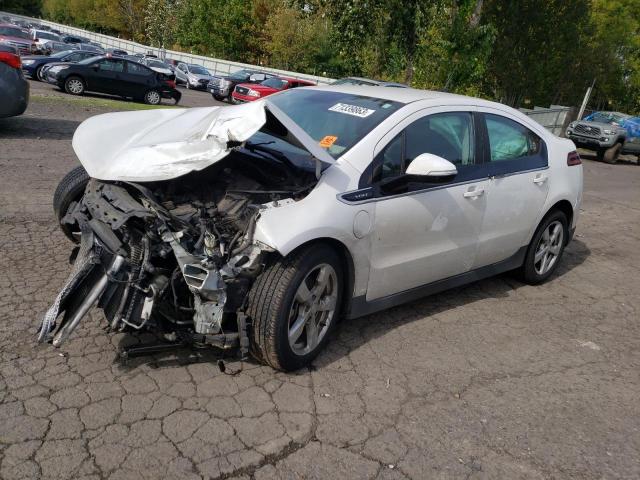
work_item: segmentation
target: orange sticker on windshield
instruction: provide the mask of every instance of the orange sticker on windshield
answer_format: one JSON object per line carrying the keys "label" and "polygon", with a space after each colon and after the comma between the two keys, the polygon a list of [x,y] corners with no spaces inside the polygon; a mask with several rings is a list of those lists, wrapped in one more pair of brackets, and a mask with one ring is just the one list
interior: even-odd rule
{"label": "orange sticker on windshield", "polygon": [[328,148],[332,146],[334,144],[338,137],[336,136],[326,135],[319,143],[319,145],[324,148]]}

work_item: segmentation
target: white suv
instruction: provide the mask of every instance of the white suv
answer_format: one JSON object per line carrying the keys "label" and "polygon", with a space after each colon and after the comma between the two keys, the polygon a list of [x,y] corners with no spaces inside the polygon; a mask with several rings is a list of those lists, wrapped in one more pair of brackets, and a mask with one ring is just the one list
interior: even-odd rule
{"label": "white suv", "polygon": [[[526,283],[541,283],[553,273],[575,228],[582,196],[582,166],[573,142],[556,137],[515,109],[483,100],[437,92],[357,86],[334,86],[294,89],[242,106],[115,113],[90,118],[78,128],[72,144],[82,164],[60,183],[53,203],[65,233],[82,244],[72,275],[44,319],[40,337],[60,346],[90,307],[97,302],[114,330],[151,328],[177,339],[176,344],[193,343],[247,349],[259,360],[279,369],[296,369],[308,363],[319,353],[339,317],[357,317],[509,270],[519,270]],[[66,315],[56,328],[56,319],[63,310]]]}

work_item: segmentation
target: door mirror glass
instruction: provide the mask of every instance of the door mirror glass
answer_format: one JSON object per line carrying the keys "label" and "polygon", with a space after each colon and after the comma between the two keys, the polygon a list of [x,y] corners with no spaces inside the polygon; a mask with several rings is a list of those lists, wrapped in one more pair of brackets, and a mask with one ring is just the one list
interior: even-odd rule
{"label": "door mirror glass", "polygon": [[406,174],[415,177],[424,178],[425,181],[446,181],[454,178],[457,173],[456,165],[445,159],[430,153],[424,153],[417,156],[408,166],[406,170]]}

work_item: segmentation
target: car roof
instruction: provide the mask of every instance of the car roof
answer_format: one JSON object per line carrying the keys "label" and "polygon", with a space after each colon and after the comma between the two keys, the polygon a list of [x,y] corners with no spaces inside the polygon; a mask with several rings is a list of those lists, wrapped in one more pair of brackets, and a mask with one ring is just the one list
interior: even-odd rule
{"label": "car roof", "polygon": [[499,104],[482,99],[444,92],[427,90],[422,90],[411,88],[390,88],[382,86],[337,85],[321,85],[313,88],[322,90],[361,95],[393,101],[406,104],[422,100],[437,100],[439,99],[464,105],[481,105],[494,106]]}

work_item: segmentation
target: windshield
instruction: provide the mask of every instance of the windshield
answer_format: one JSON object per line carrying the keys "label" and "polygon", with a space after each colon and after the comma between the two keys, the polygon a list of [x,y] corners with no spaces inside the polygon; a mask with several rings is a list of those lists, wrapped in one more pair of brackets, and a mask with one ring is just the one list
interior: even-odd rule
{"label": "windshield", "polygon": [[196,65],[190,65],[189,68],[190,72],[196,74],[206,75],[210,75],[210,73],[204,68],[200,66]]}
{"label": "windshield", "polygon": [[55,34],[46,32],[39,31],[41,32],[36,32],[35,36],[36,38],[54,40],[59,40],[59,36]]}
{"label": "windshield", "polygon": [[30,40],[31,40],[30,34],[18,28],[6,27],[0,27],[0,35],[9,36]]}
{"label": "windshield", "polygon": [[262,85],[273,88],[278,90],[282,90],[287,84],[288,82],[279,78],[275,77],[272,77],[262,82],[261,85]]}
{"label": "windshield", "polygon": [[240,70],[238,71],[233,73],[229,78],[235,80],[241,80],[243,81],[249,78],[249,76],[254,72],[252,72],[245,70]]}
{"label": "windshield", "polygon": [[375,86],[378,84],[376,83],[367,81],[359,79],[351,78],[345,78],[336,81],[331,84],[334,85],[352,85],[371,86]]}
{"label": "windshield", "polygon": [[357,143],[374,128],[390,115],[404,105],[400,103],[382,99],[346,93],[322,91],[311,89],[293,89],[269,98],[269,101],[277,106],[333,157],[337,158]]}
{"label": "windshield", "polygon": [[61,58],[69,54],[74,53],[74,51],[72,50],[64,50],[50,55],[49,58]]}

